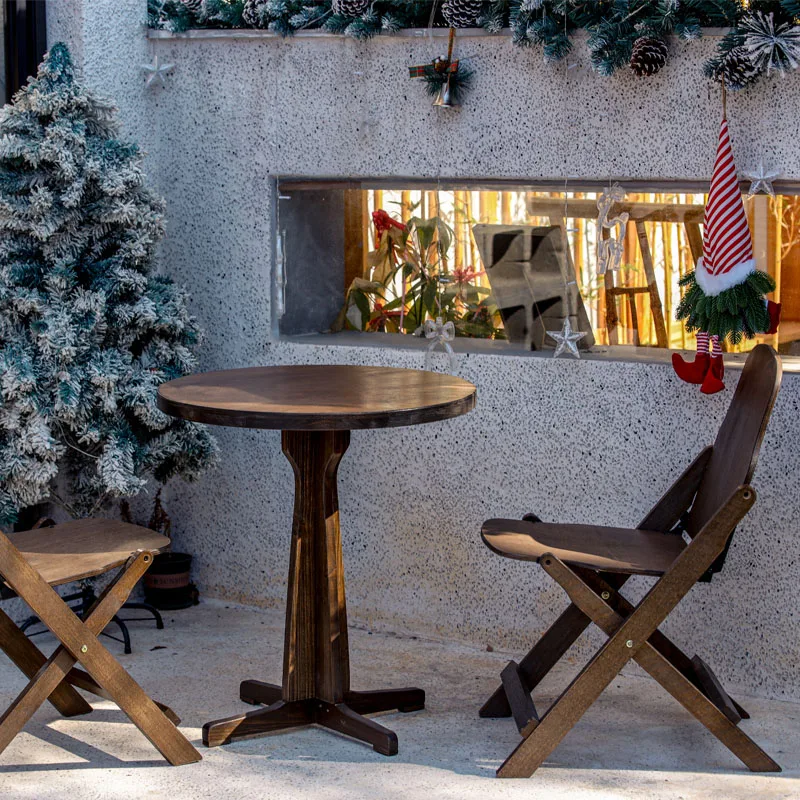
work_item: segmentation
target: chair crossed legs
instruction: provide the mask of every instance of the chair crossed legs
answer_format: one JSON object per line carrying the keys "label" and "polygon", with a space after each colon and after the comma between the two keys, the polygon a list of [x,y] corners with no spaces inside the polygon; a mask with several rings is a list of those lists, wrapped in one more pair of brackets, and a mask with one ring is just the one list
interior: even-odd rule
{"label": "chair crossed legs", "polygon": [[[780,361],[771,348],[760,344],[749,356],[730,407],[713,447],[705,448],[636,529],[542,523],[534,514],[520,521],[497,519],[486,521],[481,534],[488,548],[505,557],[535,561],[564,589],[572,603],[519,664],[513,661],[501,672],[501,685],[479,711],[482,717],[513,717],[524,738],[497,771],[498,777],[530,777],[627,663],[634,660],[753,771],[780,771],[779,765],[742,731],[738,724],[749,715],[729,696],[707,664],[697,656],[690,658],[657,628],[698,581],[704,581],[721,568],[734,529],[756,501],[755,490],[749,485],[764,432],[781,381]],[[610,637],[545,714],[539,716],[530,693],[592,622]],[[659,578],[638,605],[631,604],[619,591],[633,574],[653,575]]]}
{"label": "chair crossed legs", "polygon": [[[176,728],[180,720],[168,707],[154,703],[97,638],[151,564],[154,554],[169,544],[169,539],[146,529],[110,520],[83,520],[7,536],[0,531],[0,575],[13,592],[23,599],[61,643],[47,659],[4,612],[0,609],[0,647],[30,680],[0,719],[0,753],[4,750],[44,701],[49,699],[60,714],[69,717],[88,713],[93,709],[74,687],[114,701],[171,764],[180,765],[201,760],[198,752]],[[51,586],[104,573],[120,565],[122,567],[83,620],[78,617]],[[74,668],[79,661],[86,671]]]}

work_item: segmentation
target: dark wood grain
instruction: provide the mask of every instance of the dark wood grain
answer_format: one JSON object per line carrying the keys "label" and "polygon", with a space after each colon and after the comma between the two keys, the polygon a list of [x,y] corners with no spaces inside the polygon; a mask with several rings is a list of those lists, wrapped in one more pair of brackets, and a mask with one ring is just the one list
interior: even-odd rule
{"label": "dark wood grain", "polygon": [[753,476],[768,421],[780,387],[782,374],[780,358],[769,345],[762,344],[755,347],[748,356],[728,411],[718,432],[709,462],[705,470],[689,517],[688,530],[692,536],[702,528],[739,485],[749,484]]}
{"label": "dark wood grain", "polygon": [[252,711],[233,715],[206,723],[202,730],[203,744],[208,747],[214,747],[241,740],[259,737],[273,732],[311,725],[315,720],[314,710],[311,702],[307,700],[288,702],[278,700],[269,706]]}
{"label": "dark wood grain", "polygon": [[[84,671],[77,668],[72,668],[66,677],[65,682],[73,686],[113,702],[113,696],[106,690],[98,684]],[[180,725],[181,721],[180,717],[167,705],[154,700],[154,703],[175,726]]]}
{"label": "dark wood grain", "polygon": [[340,733],[371,744],[374,750],[382,755],[393,756],[398,753],[398,740],[396,734],[380,724],[357,713],[345,704],[325,704],[320,705],[316,720],[318,724]]}
{"label": "dark wood grain", "polygon": [[227,426],[289,430],[344,430],[402,426],[439,421],[467,413],[475,407],[476,391],[474,385],[460,378],[428,371],[378,367],[334,365],[260,367],[204,373],[185,377],[164,384],[159,388],[158,405],[165,413],[197,422]]}
{"label": "dark wood grain", "polygon": [[629,574],[659,575],[664,573],[686,547],[680,536],[668,536],[661,532],[600,526],[550,523],[531,523],[524,520],[490,519],[483,524],[482,537],[486,545],[495,552],[509,558],[536,561],[547,551],[570,563],[599,570]]}
{"label": "dark wood grain", "polygon": [[388,710],[412,711],[424,708],[425,692],[416,688],[358,692],[351,691],[346,603],[336,472],[350,440],[349,430],[289,430],[282,433],[282,448],[295,473],[295,496],[288,586],[284,649],[283,679],[281,687],[258,680],[245,680],[240,685],[240,699],[250,704],[265,704],[265,708],[209,722],[203,728],[203,742],[210,747],[315,723],[370,743],[379,754],[395,755],[398,747],[396,734],[361,715]]}
{"label": "dark wood grain", "polygon": [[[32,679],[48,660],[2,610],[0,610],[0,648],[28,679]],[[93,708],[68,683],[61,683],[50,695],[49,700],[63,716],[70,717],[90,713]]]}
{"label": "dark wood grain", "polygon": [[316,697],[330,703],[341,703],[349,689],[349,661],[347,620],[337,488],[338,465],[348,446],[350,435],[348,431],[314,432],[285,431],[282,436],[283,450],[295,471],[295,506],[290,561],[289,594],[287,605],[284,653],[283,699],[288,702]]}
{"label": "dark wood grain", "polygon": [[[537,728],[516,749],[498,770],[498,777],[528,777],[535,771],[599,696],[627,662],[641,650],[652,634],[700,577],[722,549],[729,534],[756,500],[752,487],[741,487],[671,567],[649,592],[637,608],[624,621],[554,554],[545,554],[539,563],[567,592],[571,600],[609,635],[609,639],[542,718]],[[729,724],[725,716],[718,712],[720,718]],[[696,688],[692,687],[701,698],[706,699]],[[648,651],[657,652],[648,644]],[[681,676],[688,687],[692,685]],[[709,700],[708,705],[717,710]]]}
{"label": "dark wood grain", "polygon": [[370,744],[376,752],[389,756],[397,755],[399,742],[394,732],[356,712],[345,703],[335,704],[312,698],[303,700],[289,701],[279,700],[266,707],[207,723],[203,726],[203,741],[206,746],[213,747],[247,739],[257,738],[267,734],[315,725],[327,728]]}
{"label": "dark wood grain", "polygon": [[703,689],[704,693],[734,725],[738,725],[742,718],[734,703],[715,674],[702,658],[696,655],[691,660],[698,680]]}
{"label": "dark wood grain", "polygon": [[[519,674],[525,688],[529,693],[544,679],[591,623],[591,619],[571,603],[518,664]],[[512,716],[512,711],[502,682],[480,709],[479,716],[486,718],[496,718]],[[617,573],[599,573],[613,586],[618,589],[627,581],[630,576]]]}
{"label": "dark wood grain", "polygon": [[[61,644],[57,648],[0,718],[0,753],[4,750],[43,702],[57,689],[78,660]],[[152,561],[153,555],[141,551],[104,591],[89,615],[83,623],[87,630],[98,636],[103,630],[125,601]]]}
{"label": "dark wood grain", "polygon": [[[751,352],[713,447],[706,448],[646,516],[639,529],[542,523],[534,514],[523,520],[489,520],[481,533],[487,546],[505,557],[537,561],[566,592],[572,604],[518,666],[512,661],[503,672],[502,683],[481,710],[481,716],[504,716],[513,712],[519,726],[528,716],[526,695],[591,621],[610,637],[534,727],[522,725],[524,738],[496,773],[501,777],[530,777],[630,659],[635,661],[753,771],[778,772],[781,767],[737,726],[748,714],[727,693],[715,675],[699,655],[691,659],[658,629],[693,585],[720,567],[735,528],[756,501],[755,492],[749,483],[781,381],[781,361],[770,347],[759,345]],[[636,606],[619,593],[629,575],[643,573],[661,577]]]}
{"label": "dark wood grain", "polygon": [[374,713],[396,710],[402,713],[407,713],[424,709],[425,703],[425,692],[417,688],[401,688],[397,689],[362,691],[350,691],[345,696],[345,704],[354,711],[361,714]]}
{"label": "dark wood grain", "polygon": [[250,704],[263,704],[268,707],[206,723],[203,729],[204,744],[213,746],[307,724],[319,724],[370,743],[376,751],[390,756],[397,752],[397,736],[361,714],[389,710],[412,711],[424,708],[424,692],[415,688],[366,692],[351,692],[344,572],[337,493],[337,469],[349,443],[350,430],[412,425],[443,420],[466,413],[475,407],[476,387],[460,378],[425,371],[377,367],[324,365],[262,367],[214,372],[185,377],[160,386],[158,404],[163,412],[196,422],[241,427],[282,429],[282,450],[295,471],[295,496],[287,600],[282,687],[257,680],[242,681],[239,698]]}
{"label": "dark wood grain", "polygon": [[529,735],[539,722],[539,717],[529,691],[523,683],[520,673],[518,664],[512,659],[501,672],[501,681],[513,716],[521,735],[525,736]]}
{"label": "dark wood grain", "polygon": [[713,447],[709,446],[702,451],[673,484],[637,527],[642,530],[647,530],[664,532],[671,531],[691,506],[713,452]]}

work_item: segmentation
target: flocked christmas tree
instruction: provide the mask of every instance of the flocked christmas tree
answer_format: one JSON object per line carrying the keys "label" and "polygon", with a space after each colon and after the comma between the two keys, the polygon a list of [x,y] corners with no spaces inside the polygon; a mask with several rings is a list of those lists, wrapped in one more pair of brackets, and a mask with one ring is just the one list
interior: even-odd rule
{"label": "flocked christmas tree", "polygon": [[154,252],[164,230],[164,203],[145,186],[138,147],[118,140],[115,106],[76,82],[68,47],[56,43],[47,55],[37,74],[0,113],[0,525],[13,524],[20,509],[52,497],[74,514],[89,514],[113,498],[137,494],[151,475],[161,482],[177,474],[192,480],[214,460],[215,442],[203,427],[172,419],[156,409],[157,386],[192,370],[200,332],[188,311],[186,294],[168,279],[153,273]]}

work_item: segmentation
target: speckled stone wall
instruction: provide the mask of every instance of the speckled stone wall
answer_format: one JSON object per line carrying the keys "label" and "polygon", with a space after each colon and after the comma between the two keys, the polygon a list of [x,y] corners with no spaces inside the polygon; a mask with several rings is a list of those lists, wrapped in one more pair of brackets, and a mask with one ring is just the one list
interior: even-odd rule
{"label": "speckled stone wall", "polygon": [[[663,74],[644,82],[624,74],[610,79],[543,63],[539,52],[516,50],[507,37],[464,37],[457,52],[475,59],[476,87],[460,112],[431,109],[421,85],[407,80],[407,65],[429,61],[445,44],[406,36],[362,43],[327,37],[147,40],[141,25],[144,2],[83,1],[80,31],[53,23],[51,36],[77,37],[88,77],[120,98],[127,130],[148,146],[150,179],[168,198],[170,223],[162,257],[165,270],[192,290],[196,312],[207,331],[203,368],[276,363],[363,363],[421,367],[422,352],[395,348],[326,346],[271,341],[270,299],[272,238],[271,178],[276,175],[339,176],[445,176],[523,178],[709,178],[720,110],[700,71],[713,41],[681,46]],[[566,603],[564,595],[533,566],[499,559],[480,545],[478,531],[483,518],[536,512],[545,519],[634,525],[701,447],[713,439],[738,374],[732,372],[727,393],[709,398],[678,382],[668,365],[474,354],[461,356],[460,375],[478,384],[478,410],[461,419],[408,429],[356,432],[340,470],[340,497],[351,622],[523,650]],[[681,604],[666,627],[691,652],[702,652],[724,680],[770,695],[793,694],[800,686],[797,626],[800,499],[797,491],[800,378],[787,375],[763,449],[756,481],[758,504],[736,535],[726,571]],[[290,467],[280,452],[279,433],[220,429],[220,469],[196,486],[174,485],[169,497],[177,545],[196,555],[196,578],[204,594],[275,606],[284,604],[293,485]],[[777,164],[789,179],[800,180],[798,75],[730,99],[731,127],[739,165]],[[166,86],[144,90],[140,64],[156,54],[177,65]],[[587,64],[586,51],[579,46],[575,61]]]}

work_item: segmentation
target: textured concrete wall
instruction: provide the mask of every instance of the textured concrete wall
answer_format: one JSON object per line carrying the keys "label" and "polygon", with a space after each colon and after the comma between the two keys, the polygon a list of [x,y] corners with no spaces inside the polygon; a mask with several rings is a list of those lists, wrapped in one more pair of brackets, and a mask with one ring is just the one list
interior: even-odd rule
{"label": "textured concrete wall", "polygon": [[[147,41],[139,23],[144,4],[85,2],[82,47],[88,76],[120,96],[128,131],[149,146],[151,180],[168,197],[170,224],[163,251],[165,270],[191,288],[197,313],[208,333],[203,368],[276,363],[366,363],[421,367],[420,351],[271,342],[270,289],[272,264],[271,175],[646,178],[709,178],[720,110],[700,73],[713,42],[682,46],[662,76],[640,82],[625,74],[607,80],[542,62],[540,52],[516,50],[507,37],[464,38],[458,53],[474,57],[477,81],[463,111],[451,113],[431,109],[421,86],[406,79],[408,64],[426,62],[444,46],[442,39],[384,38],[364,44],[330,37]],[[523,650],[565,604],[564,595],[531,566],[498,559],[479,544],[478,529],[483,518],[535,511],[545,519],[634,524],[700,448],[712,439],[731,394],[707,398],[677,381],[668,365],[475,354],[461,357],[460,374],[478,384],[478,410],[462,419],[416,428],[355,433],[340,471],[340,495],[351,620]],[[726,570],[710,586],[698,586],[667,627],[692,652],[702,652],[723,678],[767,694],[788,694],[800,687],[797,572],[800,501],[797,491],[800,379],[788,374],[766,439],[757,476],[758,505],[737,533]],[[177,545],[194,553],[200,589],[211,595],[276,606],[284,603],[293,483],[275,432],[219,430],[223,461],[218,471],[196,486],[174,485],[170,498]],[[800,180],[798,75],[730,99],[731,127],[740,167],[751,166],[761,157]],[[167,87],[144,90],[139,64],[155,53],[177,65]],[[585,65],[587,53],[579,46],[575,60]]]}

